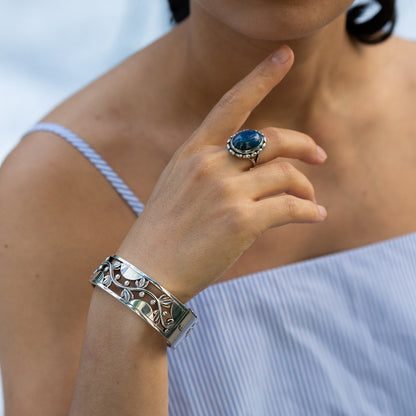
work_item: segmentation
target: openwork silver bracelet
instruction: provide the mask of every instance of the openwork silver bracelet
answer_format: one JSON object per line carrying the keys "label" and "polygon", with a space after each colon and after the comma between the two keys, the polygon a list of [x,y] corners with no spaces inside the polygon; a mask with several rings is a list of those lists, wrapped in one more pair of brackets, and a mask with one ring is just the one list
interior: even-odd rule
{"label": "openwork silver bracelet", "polygon": [[147,275],[130,263],[115,254],[106,258],[104,262],[95,270],[90,280],[92,284],[101,288],[127,306],[147,322],[166,338],[168,346],[175,348],[189,333],[196,323],[197,317],[192,310],[188,308],[175,297]]}

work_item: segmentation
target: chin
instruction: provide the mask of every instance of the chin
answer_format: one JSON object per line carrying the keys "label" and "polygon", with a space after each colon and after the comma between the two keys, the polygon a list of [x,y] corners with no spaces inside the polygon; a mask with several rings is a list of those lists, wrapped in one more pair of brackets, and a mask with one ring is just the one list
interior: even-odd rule
{"label": "chin", "polygon": [[234,31],[249,38],[257,40],[274,41],[294,40],[309,36],[344,15],[353,2],[352,0],[193,0],[193,3],[198,5],[214,18]]}

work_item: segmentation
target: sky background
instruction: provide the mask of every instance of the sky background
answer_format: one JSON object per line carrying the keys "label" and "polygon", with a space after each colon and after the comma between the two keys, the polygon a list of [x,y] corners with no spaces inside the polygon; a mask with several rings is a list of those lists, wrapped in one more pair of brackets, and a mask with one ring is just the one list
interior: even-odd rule
{"label": "sky background", "polygon": [[[167,5],[167,0],[69,0],[65,1],[37,0],[0,0],[2,22],[0,26],[0,163],[20,139],[24,132],[65,98],[114,66],[132,53],[148,44],[171,28],[170,15]],[[416,0],[398,0],[399,17],[396,34],[406,38],[416,40]],[[3,416],[1,390],[0,383],[0,416]]]}

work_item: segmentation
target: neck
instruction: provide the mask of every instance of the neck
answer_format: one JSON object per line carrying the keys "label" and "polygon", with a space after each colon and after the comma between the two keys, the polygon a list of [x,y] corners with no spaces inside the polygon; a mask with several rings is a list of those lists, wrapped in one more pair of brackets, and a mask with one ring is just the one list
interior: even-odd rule
{"label": "neck", "polygon": [[263,41],[250,39],[234,31],[217,20],[197,5],[194,5],[190,18],[179,27],[179,33],[186,38],[187,50],[186,67],[183,73],[189,107],[198,115],[203,117],[225,92],[246,75],[262,60],[269,54],[284,44],[290,45],[295,55],[295,64],[283,82],[277,86],[257,108],[248,121],[254,129],[277,124],[283,127],[301,130],[307,122],[316,103],[327,97],[340,93],[339,89],[348,87],[349,68],[357,55],[357,51],[346,32],[345,25],[345,15],[341,16],[317,32],[307,37],[295,40]]}

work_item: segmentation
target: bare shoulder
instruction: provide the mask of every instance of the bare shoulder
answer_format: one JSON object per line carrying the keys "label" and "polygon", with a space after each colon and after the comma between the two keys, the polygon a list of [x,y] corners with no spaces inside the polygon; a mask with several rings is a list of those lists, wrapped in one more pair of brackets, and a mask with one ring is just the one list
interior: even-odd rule
{"label": "bare shoulder", "polygon": [[[416,42],[411,41],[398,38],[394,38],[391,46],[393,49],[392,54],[397,60],[396,73],[392,75],[392,84],[397,85],[396,94],[393,99],[389,111],[393,111],[396,106],[398,115],[396,128],[398,133],[402,133],[404,138],[408,138],[406,148],[411,148],[416,149],[416,125],[414,117],[414,108],[416,96]],[[413,163],[416,162],[414,157],[415,153],[411,152],[413,155]]]}
{"label": "bare shoulder", "polygon": [[391,43],[390,47],[396,50],[397,55],[404,65],[405,64],[412,65],[416,64],[416,41],[396,37],[391,38]]}
{"label": "bare shoulder", "polygon": [[0,282],[0,360],[2,368],[6,413],[11,415],[24,414],[66,414],[72,396],[92,289],[88,282],[89,275],[104,257],[116,250],[134,217],[91,164],[85,162],[79,152],[63,140],[49,133],[36,133],[26,136],[12,153],[7,157],[0,169],[0,203],[1,207],[0,230],[0,259],[2,271]]}
{"label": "bare shoulder", "polygon": [[[170,70],[166,71],[166,50],[172,48],[170,33],[158,41],[133,55],[105,74],[66,100],[43,119],[43,121],[58,123],[70,129],[90,145],[117,173],[126,183],[129,188],[145,203],[156,181],[177,147],[176,142],[169,147],[165,137],[174,136],[173,130],[177,129],[177,114],[171,112],[181,112],[175,100],[166,92],[172,90],[174,73],[181,73],[179,69],[175,70],[173,66],[181,64],[170,64]],[[187,139],[186,133],[182,138]]]}
{"label": "bare shoulder", "polygon": [[376,104],[383,113],[385,122],[391,125],[396,136],[401,136],[403,141],[407,140],[413,147],[415,142],[414,138],[416,134],[416,124],[414,118],[414,105],[416,93],[416,72],[414,69],[416,66],[416,42],[394,37],[393,37],[379,46],[374,46],[375,61],[377,66],[374,68],[375,84],[377,90],[382,91],[377,95],[383,98]]}
{"label": "bare shoulder", "polygon": [[387,53],[385,58],[393,62],[393,75],[397,81],[401,81],[402,85],[410,90],[406,92],[415,93],[416,89],[416,71],[414,70],[416,66],[416,42],[396,37],[394,37],[387,42]]}

